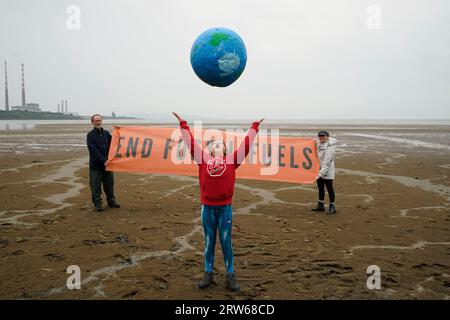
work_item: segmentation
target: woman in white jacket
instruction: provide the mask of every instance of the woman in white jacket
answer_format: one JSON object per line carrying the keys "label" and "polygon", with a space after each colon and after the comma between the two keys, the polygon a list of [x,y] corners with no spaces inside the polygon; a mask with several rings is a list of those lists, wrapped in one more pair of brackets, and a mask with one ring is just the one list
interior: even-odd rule
{"label": "woman in white jacket", "polygon": [[325,186],[328,192],[330,202],[328,214],[336,214],[335,199],[335,194],[333,186],[333,180],[335,177],[335,145],[337,141],[335,138],[330,138],[328,131],[320,131],[318,134],[318,144],[317,148],[318,152],[318,156],[320,163],[320,170],[317,179],[317,184],[319,191],[319,199],[317,207],[312,209],[312,211],[321,212],[325,211]]}

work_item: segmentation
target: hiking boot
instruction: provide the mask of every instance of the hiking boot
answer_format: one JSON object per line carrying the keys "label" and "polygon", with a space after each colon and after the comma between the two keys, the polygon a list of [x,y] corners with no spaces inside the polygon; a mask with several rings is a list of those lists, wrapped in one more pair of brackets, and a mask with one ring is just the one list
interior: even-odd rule
{"label": "hiking boot", "polygon": [[103,211],[103,209],[101,205],[96,205],[95,207],[95,211],[99,212]]}
{"label": "hiking boot", "polygon": [[228,289],[235,292],[240,290],[240,285],[237,283],[235,273],[227,273],[226,276],[226,285]]}
{"label": "hiking boot", "polygon": [[317,205],[317,207],[313,208],[312,211],[317,212],[321,212],[325,211],[325,207],[323,202],[319,201]]}
{"label": "hiking boot", "polygon": [[200,281],[197,285],[200,289],[204,289],[208,287],[213,283],[213,279],[214,275],[213,272],[205,272],[202,279]]}
{"label": "hiking boot", "polygon": [[327,212],[327,214],[336,214],[337,212],[335,205],[336,204],[331,204],[330,203],[329,208]]}

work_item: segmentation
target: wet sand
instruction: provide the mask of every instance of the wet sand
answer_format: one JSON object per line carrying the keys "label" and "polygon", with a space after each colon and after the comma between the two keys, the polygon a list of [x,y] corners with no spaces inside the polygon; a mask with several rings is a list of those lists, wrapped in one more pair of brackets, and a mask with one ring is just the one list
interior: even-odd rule
{"label": "wet sand", "polygon": [[[25,299],[361,299],[450,299],[450,128],[443,126],[333,126],[330,130],[339,139],[336,186],[338,215],[312,214],[310,210],[317,200],[316,186],[259,181],[239,180],[236,186],[233,222],[233,241],[236,273],[243,289],[237,293],[229,293],[224,286],[224,265],[219,243],[216,252],[216,284],[205,290],[198,290],[195,285],[202,275],[203,245],[197,178],[141,174],[116,173],[116,195],[123,208],[106,210],[102,213],[94,212],[90,201],[85,136],[90,126],[72,125],[38,125],[32,130],[0,131],[0,298]],[[81,268],[82,285],[80,290],[68,290],[66,285],[68,265],[77,265]],[[375,264],[381,268],[381,290],[368,290],[366,268]],[[314,126],[301,125],[295,128],[287,126],[281,132],[303,136],[312,135],[317,131]]]}

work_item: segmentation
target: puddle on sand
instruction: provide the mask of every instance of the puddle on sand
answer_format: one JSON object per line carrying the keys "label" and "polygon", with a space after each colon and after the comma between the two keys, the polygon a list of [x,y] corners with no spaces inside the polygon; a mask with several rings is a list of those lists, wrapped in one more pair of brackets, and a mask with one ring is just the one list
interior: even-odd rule
{"label": "puddle on sand", "polygon": [[[39,210],[11,210],[0,212],[0,223],[9,223],[15,225],[21,224],[29,226],[33,224],[21,222],[20,219],[30,215],[43,215],[55,213],[56,211],[64,209],[73,205],[66,200],[78,196],[81,190],[85,185],[79,182],[79,178],[75,176],[75,172],[82,168],[85,168],[87,164],[87,158],[83,157],[69,162],[61,167],[54,173],[50,174],[39,179],[27,181],[27,183],[38,184],[59,183],[70,187],[67,191],[42,198],[46,201],[57,206],[58,207]],[[5,215],[13,213],[14,215],[4,217]]]}
{"label": "puddle on sand", "polygon": [[11,131],[26,130],[30,130],[34,129],[35,125],[36,124],[26,123],[16,123],[10,122],[12,123],[6,123],[2,121],[0,121],[0,130]]}
{"label": "puddle on sand", "polygon": [[347,254],[352,255],[354,251],[358,250],[371,249],[397,250],[408,250],[423,249],[427,246],[434,245],[450,245],[450,242],[433,242],[423,241],[419,241],[409,246],[385,245],[359,245],[351,247],[347,252]]}
{"label": "puddle on sand", "polygon": [[410,139],[394,137],[389,136],[372,134],[350,133],[346,133],[346,135],[360,137],[373,139],[393,142],[414,147],[422,147],[431,149],[444,150],[450,150],[450,146],[442,144]]}
{"label": "puddle on sand", "polygon": [[448,186],[437,184],[433,184],[430,180],[422,179],[416,179],[411,177],[390,175],[380,174],[364,171],[347,169],[341,168],[336,169],[337,173],[341,173],[351,175],[363,176],[369,179],[378,178],[384,178],[393,180],[408,187],[414,187],[419,188],[425,191],[433,192],[438,194],[449,201],[450,201],[450,187]]}

